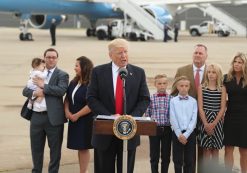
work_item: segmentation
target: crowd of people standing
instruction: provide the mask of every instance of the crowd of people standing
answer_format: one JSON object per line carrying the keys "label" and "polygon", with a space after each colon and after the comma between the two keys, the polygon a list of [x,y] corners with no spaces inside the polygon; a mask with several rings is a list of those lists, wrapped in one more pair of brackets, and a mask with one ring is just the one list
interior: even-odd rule
{"label": "crowd of people standing", "polygon": [[[168,80],[166,74],[159,74],[155,76],[155,86],[158,91],[150,96],[148,88],[144,69],[129,63],[129,43],[124,39],[114,39],[108,45],[108,49],[110,61],[109,63],[93,67],[93,62],[83,55],[75,60],[75,76],[69,83],[69,75],[57,67],[58,53],[53,47],[44,51],[44,60],[39,60],[43,68],[38,73],[43,73],[42,77],[33,75],[31,81],[35,89],[27,86],[23,89],[23,95],[30,99],[30,104],[33,104],[33,114],[30,122],[30,136],[33,166],[32,173],[41,173],[43,166],[44,149],[47,137],[50,153],[49,173],[58,173],[61,156],[61,148],[63,140],[64,123],[68,122],[67,148],[78,151],[78,160],[81,173],[87,172],[90,156],[89,149],[94,149],[94,173],[106,173],[122,172],[123,142],[113,135],[97,135],[92,133],[94,115],[110,115],[121,116],[123,112],[122,102],[117,99],[119,93],[118,89],[120,84],[118,73],[119,68],[126,68],[129,74],[126,79],[126,114],[133,116],[150,116],[157,124],[157,136],[150,136],[150,165],[152,173],[168,173],[171,154],[173,159],[175,173],[203,173],[203,162],[208,161],[219,162],[219,150],[225,147],[224,163],[227,171],[231,172],[234,164],[233,152],[235,147],[239,148],[241,173],[247,173],[247,139],[245,134],[247,126],[247,106],[247,61],[245,53],[238,53],[234,56],[228,73],[223,76],[221,68],[218,64],[207,64],[207,47],[202,44],[196,44],[192,57],[192,63],[178,68],[174,80],[171,92],[167,92]],[[134,173],[136,149],[140,144],[140,137],[137,135],[128,142],[128,173]],[[161,171],[159,171],[159,160],[161,156]],[[196,152],[196,145],[199,151]]]}

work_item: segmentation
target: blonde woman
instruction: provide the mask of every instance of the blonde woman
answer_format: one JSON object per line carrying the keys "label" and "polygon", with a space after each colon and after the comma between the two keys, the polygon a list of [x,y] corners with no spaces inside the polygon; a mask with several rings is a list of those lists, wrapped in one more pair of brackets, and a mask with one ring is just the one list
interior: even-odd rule
{"label": "blonde woman", "polygon": [[234,57],[231,63],[231,67],[228,73],[224,77],[224,83],[228,96],[228,100],[227,109],[224,120],[224,132],[225,138],[224,136],[225,154],[225,163],[227,167],[231,170],[233,166],[234,162],[233,152],[235,146],[239,148],[241,173],[247,173],[247,134],[246,136],[247,128],[247,61],[245,53],[237,53]]}
{"label": "blonde woman", "polygon": [[224,86],[223,87],[222,72],[220,66],[216,64],[211,64],[206,67],[205,79],[204,83],[198,88],[198,106],[200,118],[202,123],[199,127],[199,133],[198,137],[200,142],[199,141],[199,145],[203,148],[203,153],[204,159],[214,159],[218,161],[219,155],[219,151],[223,146],[223,136],[224,138],[223,129],[223,125],[222,116],[224,115],[226,107],[226,90]]}

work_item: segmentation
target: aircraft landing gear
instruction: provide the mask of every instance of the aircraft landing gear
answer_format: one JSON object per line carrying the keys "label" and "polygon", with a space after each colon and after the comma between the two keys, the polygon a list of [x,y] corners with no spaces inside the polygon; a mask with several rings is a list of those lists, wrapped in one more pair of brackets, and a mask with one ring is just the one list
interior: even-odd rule
{"label": "aircraft landing gear", "polygon": [[20,28],[21,34],[20,32],[19,39],[22,41],[33,41],[33,39],[32,34],[28,32],[28,20],[26,19],[22,19],[20,23],[21,24]]}
{"label": "aircraft landing gear", "polygon": [[29,33],[23,34],[25,33],[20,33],[19,38],[21,41],[32,41],[33,40],[32,35],[33,34]]}

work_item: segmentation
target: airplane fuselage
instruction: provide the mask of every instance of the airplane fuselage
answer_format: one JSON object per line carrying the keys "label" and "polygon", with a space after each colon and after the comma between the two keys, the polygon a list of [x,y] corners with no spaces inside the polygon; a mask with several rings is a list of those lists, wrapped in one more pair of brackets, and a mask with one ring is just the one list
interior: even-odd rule
{"label": "airplane fuselage", "polygon": [[5,12],[9,12],[19,14],[69,14],[84,15],[91,18],[92,16],[97,19],[98,18],[103,18],[120,17],[123,15],[119,11],[115,11],[112,4],[107,3],[95,2],[78,1],[58,0],[0,0],[0,11]]}
{"label": "airplane fuselage", "polygon": [[[4,12],[11,13],[15,14],[15,16],[20,17],[20,30],[21,28],[20,40],[32,40],[32,36],[31,33],[28,33],[28,24],[37,29],[46,29],[50,28],[52,19],[56,21],[56,26],[66,21],[68,15],[82,15],[86,17],[90,22],[90,26],[87,30],[87,36],[96,35],[95,31],[97,19],[112,18],[125,18],[123,13],[127,7],[116,6],[116,4],[112,3],[100,2],[81,0],[0,0],[0,12]],[[171,20],[171,15],[164,8],[160,7],[156,7],[152,5],[146,5],[142,7],[142,13],[149,13],[149,15],[162,24],[163,23]],[[138,22],[137,18],[135,22]]]}

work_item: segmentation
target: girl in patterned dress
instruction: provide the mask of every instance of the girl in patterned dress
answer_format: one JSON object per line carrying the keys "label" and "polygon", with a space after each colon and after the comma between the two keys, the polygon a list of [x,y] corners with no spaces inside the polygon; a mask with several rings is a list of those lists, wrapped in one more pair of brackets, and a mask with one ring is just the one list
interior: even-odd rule
{"label": "girl in patterned dress", "polygon": [[221,68],[216,64],[211,64],[207,66],[205,76],[205,81],[198,89],[198,105],[199,113],[202,123],[199,127],[199,144],[203,149],[203,155],[205,159],[214,159],[218,160],[219,155],[219,151],[223,146],[223,136],[224,138],[223,129],[223,123],[222,118],[225,112],[226,106],[226,90],[223,85]]}

